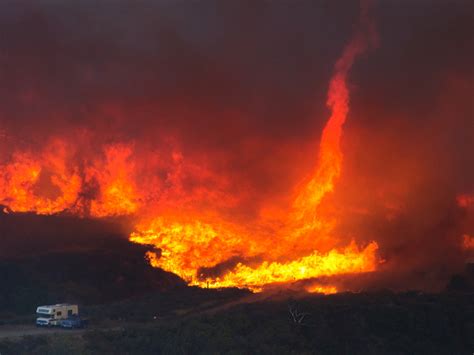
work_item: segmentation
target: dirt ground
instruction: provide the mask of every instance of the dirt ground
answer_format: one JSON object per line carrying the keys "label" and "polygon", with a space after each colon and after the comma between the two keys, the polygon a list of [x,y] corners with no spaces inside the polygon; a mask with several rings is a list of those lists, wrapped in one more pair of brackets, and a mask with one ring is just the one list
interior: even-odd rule
{"label": "dirt ground", "polygon": [[14,326],[0,326],[0,339],[14,338],[23,337],[21,336],[40,335],[65,334],[78,334],[83,333],[86,329],[79,329],[69,330],[58,328],[46,328],[38,327],[31,325],[16,325]]}

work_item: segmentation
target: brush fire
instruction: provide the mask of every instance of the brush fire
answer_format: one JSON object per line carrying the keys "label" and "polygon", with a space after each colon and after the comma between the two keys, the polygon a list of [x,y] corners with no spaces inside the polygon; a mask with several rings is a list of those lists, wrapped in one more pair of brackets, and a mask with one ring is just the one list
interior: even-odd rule
{"label": "brush fire", "polygon": [[[220,53],[208,64],[196,48],[188,49],[178,34],[158,33],[164,45],[195,59],[182,65],[190,70],[183,74],[177,59],[157,51],[165,57],[150,64],[153,56],[140,46],[147,34],[136,40],[134,53],[111,48],[104,54],[98,46],[96,56],[118,56],[105,65],[91,58],[68,63],[68,53],[76,53],[76,49],[44,29],[39,46],[57,48],[58,73],[73,71],[79,82],[79,91],[70,90],[60,77],[52,78],[53,83],[44,83],[38,65],[30,66],[29,48],[21,42],[12,45],[11,53],[18,53],[17,63],[26,72],[5,74],[4,82],[20,76],[11,101],[0,104],[13,109],[0,111],[0,202],[6,213],[33,213],[41,215],[65,215],[96,219],[126,219],[130,242],[151,246],[145,257],[152,266],[177,274],[190,285],[213,288],[238,287],[259,292],[271,287],[291,287],[297,283],[308,292],[337,293],[350,288],[339,281],[385,271],[415,273],[438,265],[449,265],[454,271],[473,254],[473,222],[472,167],[467,164],[472,141],[463,141],[461,148],[450,118],[455,111],[459,128],[468,138],[472,132],[472,113],[467,93],[472,85],[460,69],[450,69],[448,60],[438,79],[443,91],[421,93],[409,87],[405,98],[403,85],[410,86],[410,74],[387,73],[387,82],[377,79],[386,71],[404,70],[405,63],[394,63],[383,47],[389,47],[393,35],[376,34],[373,10],[364,3],[342,31],[336,48],[330,48],[315,83],[305,82],[307,94],[294,98],[290,82],[279,98],[269,99],[252,112],[245,111],[246,99],[240,99],[238,79],[227,71],[240,59],[238,50]],[[170,88],[153,88],[154,79],[137,66],[126,67],[140,53],[149,58],[140,62],[144,69],[165,66],[162,79]],[[106,81],[118,83],[108,89],[93,77],[99,70]],[[79,51],[94,48],[86,36],[78,41]],[[246,117],[264,115],[264,131]],[[3,73],[13,62],[7,55],[0,64]],[[255,96],[245,96],[251,103],[266,88],[255,86]],[[291,80],[275,72],[266,81]],[[285,96],[293,102],[276,113]],[[398,39],[398,45],[408,45],[407,54],[420,51]],[[119,84],[121,72],[133,78]],[[418,113],[429,115],[433,119],[423,123]],[[272,116],[285,129],[272,128]],[[43,120],[50,125],[46,130],[37,123]],[[175,71],[177,85],[169,77]],[[138,85],[134,93],[126,85]],[[411,95],[425,97],[419,103]],[[30,21],[42,21],[33,16]],[[274,111],[267,107],[276,104]]]}

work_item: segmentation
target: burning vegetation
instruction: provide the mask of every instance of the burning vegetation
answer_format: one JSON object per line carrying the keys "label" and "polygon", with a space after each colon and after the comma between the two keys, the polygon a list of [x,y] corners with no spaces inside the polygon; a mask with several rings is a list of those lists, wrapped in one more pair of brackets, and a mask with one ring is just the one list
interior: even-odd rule
{"label": "burning vegetation", "polygon": [[[282,212],[272,220],[263,218],[248,230],[236,231],[221,224],[197,221],[189,223],[172,221],[168,223],[161,219],[153,220],[148,226],[139,226],[137,232],[132,233],[131,240],[138,243],[155,245],[161,253],[148,252],[148,257],[153,265],[176,273],[192,284],[213,287],[248,287],[254,290],[259,290],[266,285],[277,283],[284,283],[323,276],[374,271],[378,263],[376,253],[378,247],[376,242],[371,242],[364,248],[360,249],[354,242],[342,249],[335,249],[333,239],[334,222],[324,217],[320,212],[322,201],[326,194],[333,191],[335,182],[341,172],[343,156],[340,146],[343,125],[349,111],[349,94],[347,86],[347,75],[357,55],[364,51],[368,41],[367,37],[373,30],[367,17],[366,9],[362,9],[362,26],[344,50],[335,67],[335,72],[330,83],[327,104],[331,111],[331,115],[323,131],[319,149],[318,161],[314,173],[297,189],[292,208],[288,211]],[[239,261],[215,278],[197,272],[203,268],[211,268],[235,257],[254,260],[251,262]],[[321,292],[334,292],[335,286],[314,288],[309,289]]]}
{"label": "burning vegetation", "polygon": [[[63,214],[101,219],[127,217],[131,222],[129,238],[131,242],[152,246],[145,256],[153,266],[175,273],[191,285],[214,288],[237,287],[260,291],[268,287],[304,281],[303,286],[308,292],[335,293],[344,289],[331,282],[331,277],[366,274],[384,269],[386,263],[395,269],[404,268],[400,258],[407,254],[413,269],[421,264],[432,265],[434,260],[425,260],[412,251],[424,244],[425,240],[408,241],[409,247],[397,243],[396,229],[405,223],[405,212],[412,208],[417,213],[424,208],[410,204],[413,199],[411,186],[420,186],[420,176],[432,176],[430,168],[413,164],[419,156],[393,164],[407,169],[393,176],[393,183],[380,182],[381,172],[367,171],[367,178],[352,166],[345,174],[346,156],[343,143],[343,128],[349,115],[351,87],[348,78],[355,61],[377,42],[374,25],[364,4],[351,38],[336,61],[329,82],[326,104],[329,117],[322,128],[291,145],[291,139],[273,142],[256,134],[247,135],[241,144],[226,142],[226,148],[194,149],[196,142],[189,148],[181,131],[194,131],[185,118],[174,126],[170,123],[179,115],[188,116],[186,105],[178,105],[177,111],[160,113],[173,128],[163,132],[154,126],[154,117],[131,123],[134,114],[147,111],[157,115],[151,99],[146,97],[135,100],[124,98],[121,106],[107,96],[93,111],[79,104],[79,111],[88,116],[87,124],[55,128],[43,135],[24,135],[12,124],[0,125],[0,201],[5,213],[31,212],[42,215]],[[464,193],[473,187],[461,182],[462,188],[453,189],[440,199],[439,208],[452,218],[439,226],[446,240],[440,245],[449,245],[446,256],[461,255],[467,258],[473,250],[472,223],[472,195]],[[419,214],[420,224],[408,224],[407,234],[424,235],[431,229],[430,223],[445,218],[426,210]],[[41,94],[33,88],[23,88],[18,99],[27,106],[41,100]],[[354,191],[376,180],[372,199],[358,203]],[[224,124],[216,123],[211,129],[221,141],[233,135]],[[233,118],[232,109],[220,109],[219,116]],[[428,247],[430,255],[441,256],[441,248]],[[87,66],[80,71],[88,81],[92,68]],[[270,184],[261,177],[266,174],[280,182]],[[391,238],[387,238],[382,223],[391,227]],[[453,78],[452,85],[463,88],[464,82]],[[269,155],[259,156],[258,152],[272,146]],[[247,175],[246,168],[256,166],[257,173]],[[62,115],[56,112],[40,112],[41,115]],[[369,156],[376,161],[378,152],[369,152]],[[216,114],[206,107],[202,115]],[[369,234],[364,224],[373,223]],[[348,144],[356,146],[354,134]],[[359,127],[352,132],[366,134]],[[389,149],[383,141],[380,150]],[[368,193],[360,189],[360,197]],[[319,112],[307,116],[322,116]],[[338,195],[339,182],[343,188]],[[442,107],[449,110],[449,102]]]}

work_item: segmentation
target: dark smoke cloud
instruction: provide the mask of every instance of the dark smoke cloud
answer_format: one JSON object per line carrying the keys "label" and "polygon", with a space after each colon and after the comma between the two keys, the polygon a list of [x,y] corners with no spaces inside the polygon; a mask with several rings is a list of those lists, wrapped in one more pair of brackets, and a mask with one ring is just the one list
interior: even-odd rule
{"label": "dark smoke cloud", "polygon": [[[314,165],[319,136],[328,114],[325,104],[327,87],[333,66],[357,19],[359,6],[357,1],[125,1],[74,1],[4,1],[0,6],[0,160],[6,159],[13,148],[20,146],[39,147],[52,135],[62,135],[76,142],[75,131],[92,131],[90,144],[79,148],[91,154],[104,142],[133,141],[138,152],[170,150],[170,142],[177,142],[185,158],[205,160],[215,171],[224,171],[231,181],[226,188],[243,197],[232,213],[245,221],[256,216],[263,202],[288,194],[292,188]],[[374,13],[380,40],[379,47],[362,58],[351,73],[352,105],[343,140],[345,157],[343,175],[331,200],[344,208],[339,212],[345,221],[340,228],[341,235],[361,241],[378,240],[387,269],[400,268],[425,275],[428,269],[442,276],[459,268],[464,260],[458,244],[463,233],[474,234],[471,209],[457,207],[455,195],[474,192],[474,109],[472,104],[474,51],[472,37],[474,6],[471,1],[402,1],[388,0],[377,3]],[[190,178],[185,188],[194,188]]]}
{"label": "dark smoke cloud", "polygon": [[[282,3],[230,1],[225,3],[213,1],[186,4],[182,2],[120,1],[111,6],[104,2],[90,1],[71,3],[41,1],[37,2],[7,2],[2,17],[2,33],[7,34],[2,42],[4,85],[2,108],[7,111],[6,120],[32,123],[32,114],[36,112],[36,121],[50,122],[53,130],[65,123],[97,124],[91,114],[99,105],[110,102],[134,114],[134,125],[151,119],[156,126],[171,125],[187,131],[196,139],[200,138],[204,143],[222,145],[228,139],[217,138],[208,128],[220,134],[269,133],[286,137],[289,133],[300,134],[314,121],[307,110],[319,107],[311,101],[316,97],[323,102],[332,64],[338,54],[340,45],[350,33],[352,23],[357,15],[357,2],[337,7],[320,2]],[[113,122],[120,117],[103,117],[106,122],[129,128],[130,122]],[[296,124],[289,126],[288,120],[296,120]],[[17,130],[24,125],[18,122]],[[140,137],[143,131],[139,129],[137,133]]]}

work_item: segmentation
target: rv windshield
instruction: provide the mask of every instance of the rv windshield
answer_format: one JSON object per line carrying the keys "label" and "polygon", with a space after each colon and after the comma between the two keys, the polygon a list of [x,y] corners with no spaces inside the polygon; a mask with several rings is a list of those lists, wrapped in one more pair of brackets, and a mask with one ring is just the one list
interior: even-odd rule
{"label": "rv windshield", "polygon": [[38,318],[43,318],[50,319],[54,317],[55,316],[51,314],[49,315],[47,314],[37,313]]}

